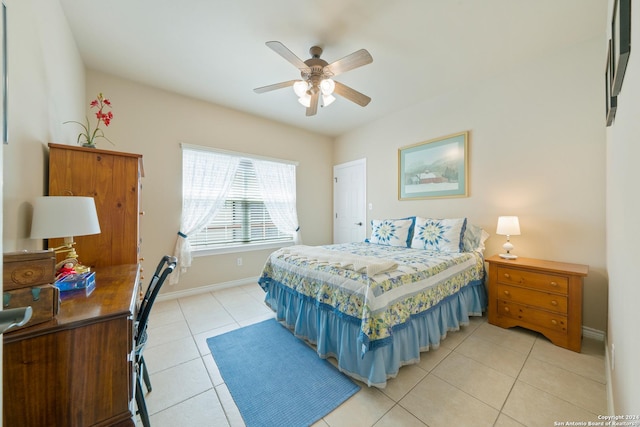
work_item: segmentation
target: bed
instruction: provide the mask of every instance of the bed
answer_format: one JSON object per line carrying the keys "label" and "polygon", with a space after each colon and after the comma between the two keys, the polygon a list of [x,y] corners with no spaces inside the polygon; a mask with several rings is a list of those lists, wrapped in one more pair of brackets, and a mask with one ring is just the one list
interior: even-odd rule
{"label": "bed", "polygon": [[479,227],[468,224],[466,218],[436,219],[411,217],[402,219],[372,220],[372,236],[367,241],[314,247],[299,245],[279,249],[268,257],[258,282],[266,293],[265,302],[275,313],[276,319],[291,330],[297,336],[315,345],[320,358],[335,357],[340,371],[371,386],[384,388],[388,379],[396,376],[401,366],[419,362],[421,352],[438,347],[449,331],[454,331],[469,323],[469,316],[480,316],[486,308],[487,298],[484,283],[484,240],[489,236]]}

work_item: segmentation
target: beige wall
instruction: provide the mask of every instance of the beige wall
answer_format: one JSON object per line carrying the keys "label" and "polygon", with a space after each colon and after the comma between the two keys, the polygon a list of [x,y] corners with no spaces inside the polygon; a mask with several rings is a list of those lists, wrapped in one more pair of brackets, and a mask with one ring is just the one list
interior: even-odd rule
{"label": "beige wall", "polygon": [[[331,207],[332,139],[273,122],[94,71],[88,71],[87,76],[87,94],[91,96],[101,91],[113,104],[114,120],[107,130],[108,137],[117,145],[112,147],[108,142],[100,142],[100,148],[143,154],[145,175],[143,181],[142,206],[145,213],[141,221],[142,245],[145,269],[152,270],[162,255],[173,252],[181,215],[181,153],[179,143],[182,142],[295,161],[299,162],[297,173],[297,190],[298,212],[303,241],[307,244],[329,244],[331,237]],[[191,269],[181,277],[179,284],[163,289],[163,293],[183,291],[201,286],[222,284],[259,276],[270,250],[256,251],[195,258]],[[243,259],[243,266],[237,266],[236,259],[240,255]]]}
{"label": "beige wall", "polygon": [[[618,105],[615,123],[607,130],[607,261],[609,276],[609,319],[607,341],[609,349],[612,399],[612,414],[640,414],[640,366],[638,362],[640,347],[637,306],[640,299],[640,285],[636,268],[640,230],[640,202],[637,177],[639,172],[640,146],[639,142],[640,128],[640,52],[632,49],[621,92],[617,99]],[[632,46],[640,46],[640,15],[640,8],[632,8]],[[609,1],[609,14],[613,10],[612,1]]]}
{"label": "beige wall", "polygon": [[[336,141],[335,164],[366,157],[368,174],[367,183],[368,202],[374,204],[368,219],[417,215],[433,217],[467,217],[493,235],[487,242],[487,256],[500,251],[505,238],[494,235],[498,215],[519,215],[522,235],[512,237],[516,253],[522,256],[588,264],[591,270],[585,281],[584,310],[584,325],[600,331],[606,331],[607,311],[607,285],[605,257],[605,131],[602,118],[603,114],[602,72],[604,41],[598,39],[540,59],[491,79],[415,106],[341,137]],[[470,131],[470,197],[464,198],[406,201],[399,201],[397,194],[397,152],[400,147],[466,130]]]}
{"label": "beige wall", "polygon": [[8,12],[9,116],[9,145],[4,147],[3,226],[3,252],[41,248],[41,241],[30,239],[31,203],[34,197],[45,194],[46,145],[48,141],[71,142],[76,134],[71,125],[62,125],[64,121],[84,117],[86,101],[84,91],[85,70],[59,3],[48,0],[8,0],[7,5]]}

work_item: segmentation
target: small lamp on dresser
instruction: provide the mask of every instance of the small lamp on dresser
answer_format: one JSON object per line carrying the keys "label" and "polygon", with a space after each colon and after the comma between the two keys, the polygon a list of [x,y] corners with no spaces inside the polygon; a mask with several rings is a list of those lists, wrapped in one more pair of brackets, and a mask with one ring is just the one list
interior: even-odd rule
{"label": "small lamp on dresser", "polygon": [[520,230],[519,221],[517,216],[500,216],[498,219],[496,234],[501,235],[505,235],[507,240],[503,247],[505,249],[506,253],[499,254],[500,257],[504,259],[517,259],[517,255],[512,254],[511,252],[514,248],[513,244],[510,241],[510,236],[516,235],[520,235]]}
{"label": "small lamp on dresser", "polygon": [[64,245],[52,249],[55,253],[67,252],[65,261],[72,260],[74,265],[78,263],[78,255],[75,250],[73,236],[81,236],[101,233],[94,199],[90,197],[68,196],[44,196],[35,198],[31,232],[31,239],[37,239],[64,238]]}

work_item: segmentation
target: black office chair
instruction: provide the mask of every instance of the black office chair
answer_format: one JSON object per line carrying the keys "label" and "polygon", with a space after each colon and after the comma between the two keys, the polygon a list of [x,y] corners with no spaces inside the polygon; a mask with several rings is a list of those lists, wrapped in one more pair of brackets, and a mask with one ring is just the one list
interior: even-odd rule
{"label": "black office chair", "polygon": [[150,312],[157,295],[166,279],[168,275],[172,273],[176,267],[177,263],[177,258],[172,256],[165,255],[158,265],[142,300],[139,307],[136,320],[135,341],[135,352],[136,386],[135,397],[139,413],[144,427],[150,427],[149,416],[146,405],[142,384],[143,379],[149,393],[152,389],[143,353],[147,340],[147,326]]}

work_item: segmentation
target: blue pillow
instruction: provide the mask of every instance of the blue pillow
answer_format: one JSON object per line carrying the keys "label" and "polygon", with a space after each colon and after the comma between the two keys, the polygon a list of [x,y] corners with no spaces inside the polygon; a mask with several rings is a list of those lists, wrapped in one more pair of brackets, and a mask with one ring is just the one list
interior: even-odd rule
{"label": "blue pillow", "polygon": [[463,238],[466,226],[466,218],[442,219],[435,219],[416,217],[414,233],[410,248],[415,248],[441,252],[461,252],[463,249]]}
{"label": "blue pillow", "polygon": [[390,246],[394,246],[409,247],[411,239],[414,223],[413,218],[407,218],[403,219],[371,220],[371,224],[372,232],[369,241],[371,243]]}

